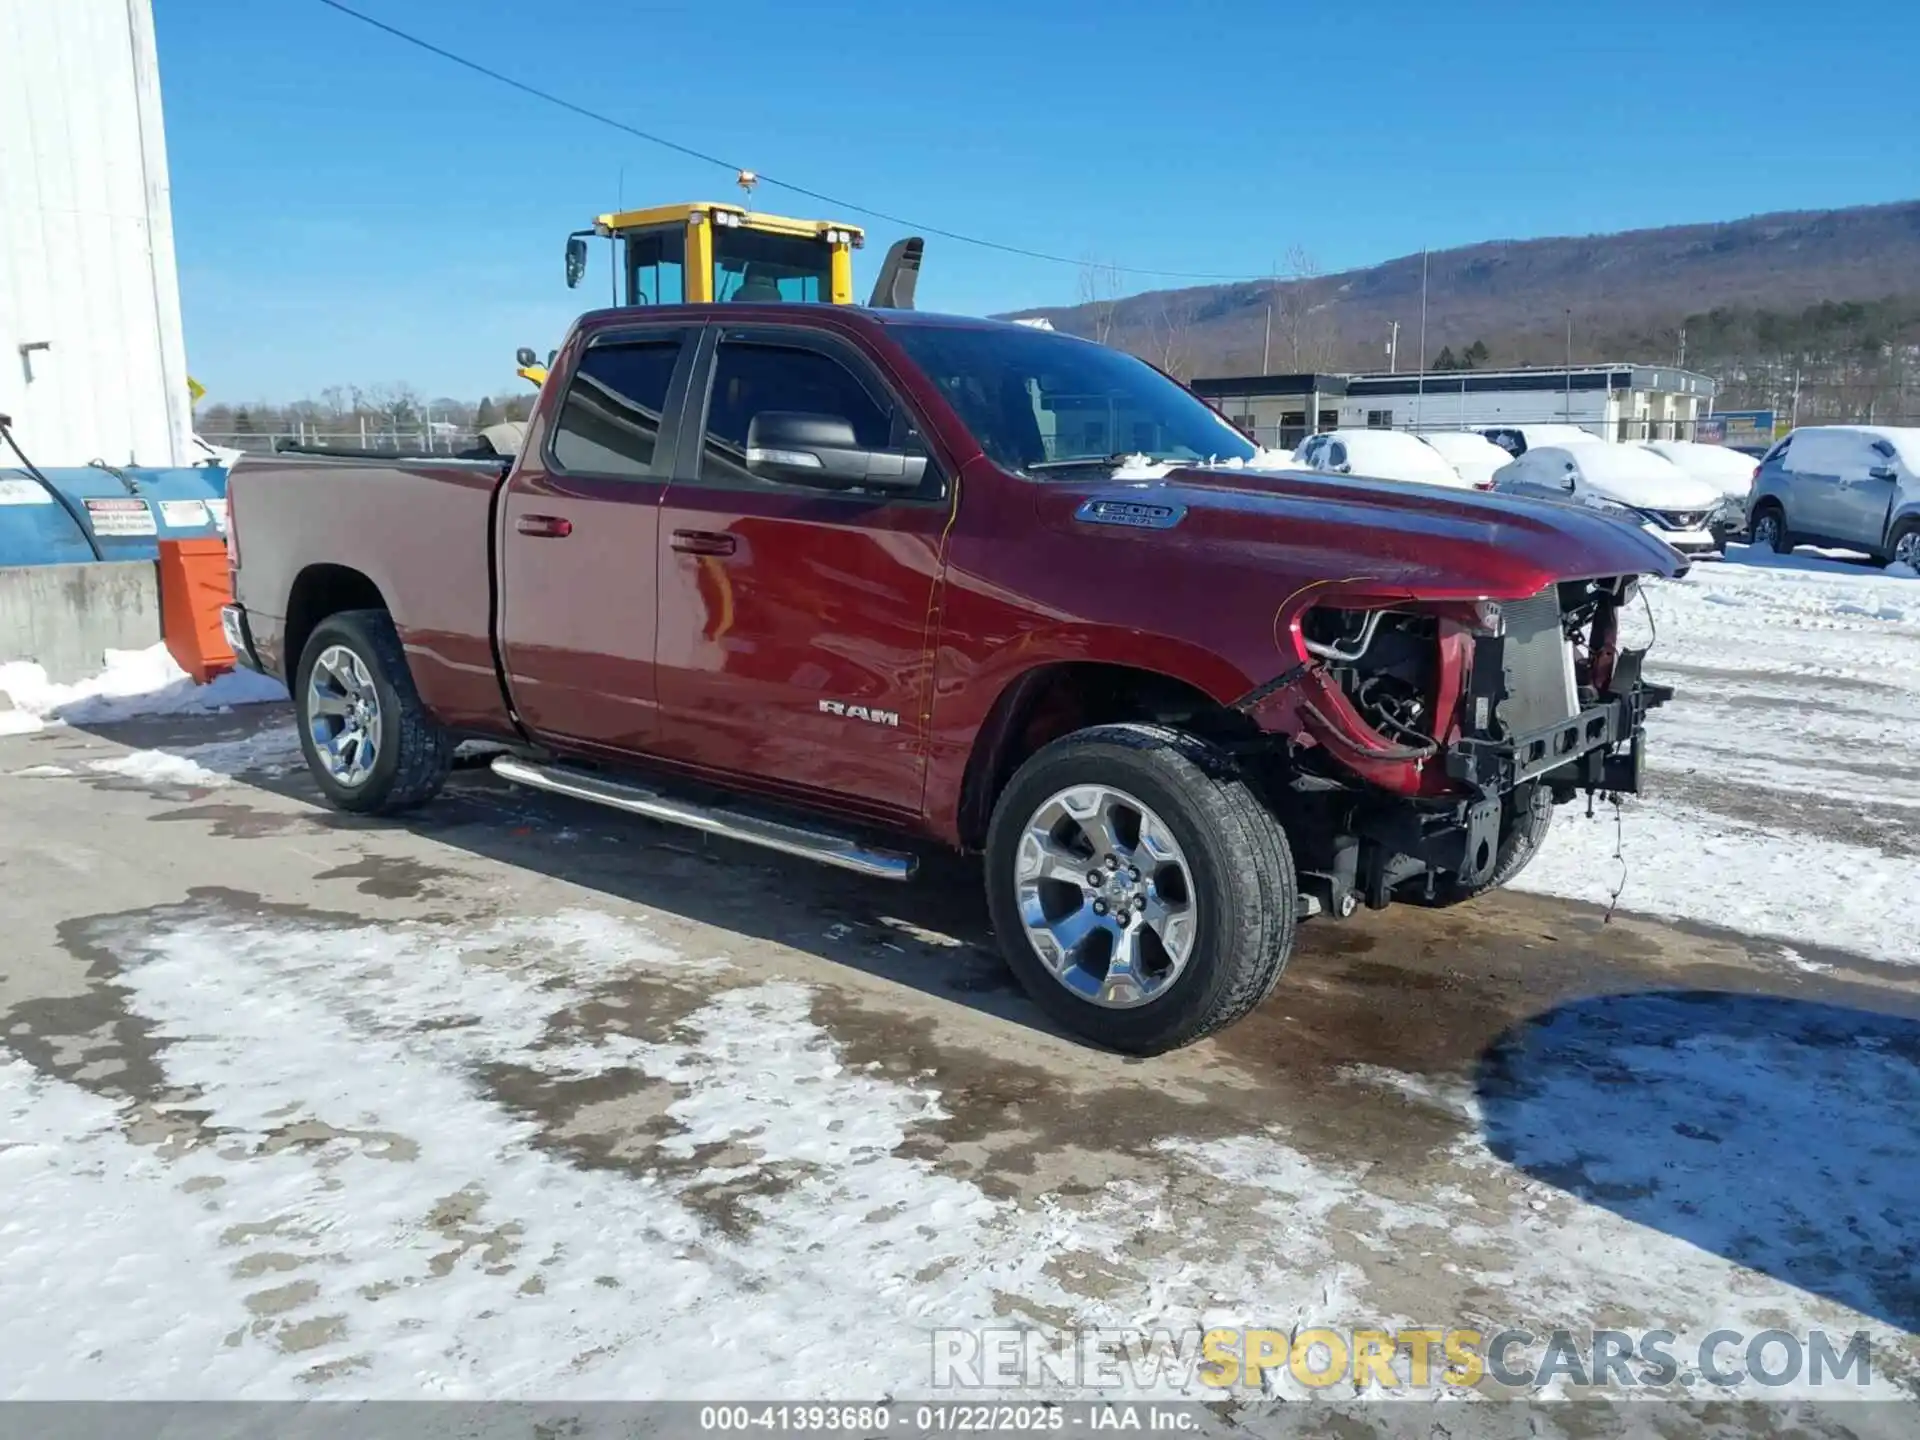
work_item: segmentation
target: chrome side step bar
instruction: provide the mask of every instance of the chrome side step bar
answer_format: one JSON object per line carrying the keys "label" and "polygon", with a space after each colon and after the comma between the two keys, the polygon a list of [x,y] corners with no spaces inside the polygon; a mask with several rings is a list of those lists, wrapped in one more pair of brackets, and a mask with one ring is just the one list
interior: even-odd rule
{"label": "chrome side step bar", "polygon": [[867,847],[841,833],[700,805],[589,772],[531,762],[501,754],[492,761],[492,773],[512,782],[807,859],[863,875],[897,881],[910,880],[917,866],[916,858],[909,854]]}

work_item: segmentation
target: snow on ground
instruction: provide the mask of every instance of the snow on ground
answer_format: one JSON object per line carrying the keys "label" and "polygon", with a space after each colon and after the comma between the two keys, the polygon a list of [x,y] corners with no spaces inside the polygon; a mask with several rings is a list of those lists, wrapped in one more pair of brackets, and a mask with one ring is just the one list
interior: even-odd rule
{"label": "snow on ground", "polygon": [[0,735],[32,732],[52,723],[99,724],[147,716],[214,712],[238,705],[286,699],[286,689],[273,679],[240,668],[199,687],[178,667],[162,643],[140,651],[107,650],[102,673],[71,685],[51,682],[42,666],[30,661],[0,662],[0,709]]}
{"label": "snow on ground", "polygon": [[[1213,1139],[1162,1138],[1150,1171],[1023,1199],[994,1197],[908,1141],[947,1117],[936,1089],[852,1065],[814,1014],[812,988],[723,957],[682,954],[640,925],[589,912],[495,922],[347,928],[189,908],[90,935],[115,960],[128,1031],[150,1037],[158,1075],[143,1098],[114,1100],[11,1059],[0,1064],[0,1283],[4,1397],[675,1398],[926,1395],[935,1328],[1068,1325],[1191,1334],[1203,1326],[1432,1325],[1393,1284],[1421,1265],[1464,1277],[1500,1315],[1570,1327],[1651,1323],[1677,1330],[1682,1356],[1713,1328],[1868,1330],[1885,1339],[1872,1393],[1896,1394],[1900,1333],[1881,1322],[1907,1252],[1878,1229],[1848,1238],[1831,1215],[1879,1214],[1897,1232],[1917,1154],[1864,1101],[1909,1110],[1920,1097],[1920,1066],[1865,1037],[1838,1057],[1778,1033],[1708,1036],[1752,1093],[1692,1095],[1701,1075],[1688,1053],[1655,1044],[1643,1058],[1674,1098],[1652,1106],[1641,1088],[1602,1099],[1614,1160],[1590,1182],[1652,1197],[1673,1186],[1671,1123],[1698,1103],[1759,1106],[1792,1121],[1805,1164],[1830,1178],[1782,1186],[1773,1264],[1808,1266],[1809,1289],[1792,1289],[1713,1254],[1764,1198],[1730,1191],[1707,1162],[1685,1178],[1709,1197],[1693,1234],[1679,1237],[1514,1174],[1509,1159],[1597,1165],[1568,1147],[1563,1115],[1592,1105],[1591,1062],[1567,1067],[1567,1092],[1484,1099],[1463,1087],[1358,1071],[1346,1083],[1473,1121],[1427,1182],[1400,1199],[1370,1189],[1378,1156],[1308,1154],[1282,1124]],[[580,1164],[518,1098],[574,1087],[629,1107],[624,1161]],[[1594,1043],[1576,1020],[1527,1042],[1549,1052]],[[1172,1369],[1127,1388],[1209,1395]],[[1837,1302],[1823,1264],[1865,1276]],[[648,1024],[675,993],[685,1002],[671,1023]],[[593,1006],[625,1013],[621,1025],[590,1024]],[[1312,1394],[1281,1370],[1279,1394]]]}
{"label": "snow on ground", "polygon": [[1648,666],[1653,678],[1676,686],[1676,699],[1652,715],[1647,746],[1649,792],[1587,818],[1579,805],[1563,807],[1541,856],[1517,879],[1516,888],[1566,896],[1625,909],[1702,922],[1898,963],[1920,964],[1920,827],[1920,584],[1870,568],[1801,554],[1782,561],[1736,545],[1726,562],[1697,564],[1685,579],[1646,586],[1654,643]]}

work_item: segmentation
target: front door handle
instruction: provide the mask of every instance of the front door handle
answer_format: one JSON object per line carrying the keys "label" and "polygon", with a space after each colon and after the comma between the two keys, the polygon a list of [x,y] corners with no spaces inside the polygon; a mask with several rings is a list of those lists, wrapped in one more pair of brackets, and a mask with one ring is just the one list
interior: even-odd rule
{"label": "front door handle", "polygon": [[565,538],[571,534],[572,522],[564,517],[535,514],[524,514],[517,518],[515,528],[519,534],[539,538]]}
{"label": "front door handle", "polygon": [[725,556],[733,554],[736,549],[736,537],[728,533],[691,530],[675,530],[672,534],[672,548],[678,552],[699,555]]}

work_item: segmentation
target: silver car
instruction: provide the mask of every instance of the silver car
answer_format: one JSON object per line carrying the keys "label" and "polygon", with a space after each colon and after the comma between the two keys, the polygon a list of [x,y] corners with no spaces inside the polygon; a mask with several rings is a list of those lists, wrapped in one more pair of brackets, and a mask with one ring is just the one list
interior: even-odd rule
{"label": "silver car", "polygon": [[1897,560],[1920,569],[1920,428],[1865,426],[1824,426],[1798,428],[1767,452],[1756,475],[1749,507],[1751,543],[1785,555],[1800,543],[1863,550],[1883,561]]}

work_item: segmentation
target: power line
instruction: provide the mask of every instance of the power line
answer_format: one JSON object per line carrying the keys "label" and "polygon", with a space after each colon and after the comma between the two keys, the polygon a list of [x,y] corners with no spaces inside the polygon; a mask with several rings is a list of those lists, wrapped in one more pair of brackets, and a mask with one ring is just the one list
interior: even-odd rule
{"label": "power line", "polygon": [[[351,7],[340,0],[319,0],[320,4],[430,54],[571,113],[687,157],[737,173],[745,168],[712,154],[637,127],[489,67]],[[783,189],[841,211],[852,212],[921,233],[1029,259],[1080,267],[1089,262],[928,225],[761,173],[759,183]],[[1163,278],[1214,281],[1243,281],[1258,277],[1216,272],[1194,272],[1103,264],[1098,267],[1114,273]]]}

